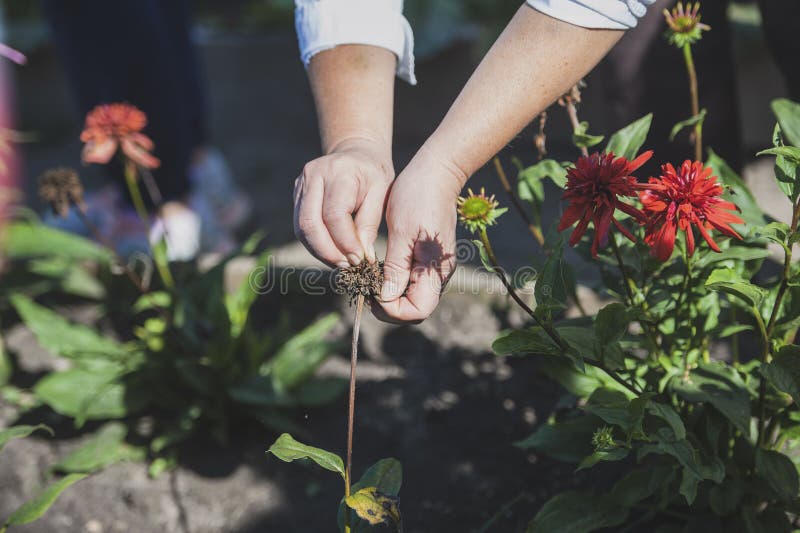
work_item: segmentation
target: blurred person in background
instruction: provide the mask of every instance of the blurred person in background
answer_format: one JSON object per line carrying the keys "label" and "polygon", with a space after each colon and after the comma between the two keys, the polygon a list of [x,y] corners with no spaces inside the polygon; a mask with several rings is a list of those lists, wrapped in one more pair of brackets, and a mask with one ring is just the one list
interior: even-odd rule
{"label": "blurred person in background", "polygon": [[[296,24],[302,61],[306,65],[318,115],[323,155],[305,165],[294,186],[294,233],[315,257],[334,267],[376,260],[373,246],[384,211],[389,233],[384,268],[386,279],[374,313],[387,321],[418,322],[430,316],[454,267],[456,200],[466,181],[526,125],[589,72],[640,19],[651,13],[638,41],[619,48],[617,80],[641,76],[651,46],[664,30],[655,22],[662,8],[674,2],[650,0],[529,0],[520,7],[466,84],[440,124],[396,179],[392,159],[393,91],[395,74],[414,85],[413,33],[402,13],[402,0],[296,0]],[[800,3],[781,0],[763,0],[779,19],[778,27],[789,39],[797,18],[790,18]],[[720,106],[734,109],[733,82],[729,69],[708,99],[726,98]],[[644,104],[656,103],[658,96],[623,84],[616,89],[621,96],[631,92]],[[666,91],[685,91],[684,78],[677,82],[662,71],[657,79]],[[707,2],[715,16],[724,19],[724,2]],[[633,103],[627,102],[625,111],[637,113]],[[675,119],[687,118],[686,105]],[[723,30],[721,42],[730,35]],[[782,53],[789,60],[797,55]]]}
{"label": "blurred person in background", "polygon": [[[130,103],[145,112],[148,122],[145,132],[155,143],[154,155],[162,161],[153,174],[163,200],[153,227],[144,228],[126,198],[121,197],[122,168],[112,166],[116,183],[86,196],[89,213],[123,253],[146,247],[145,234],[152,244],[166,236],[169,259],[190,260],[200,252],[229,252],[234,246],[233,231],[249,217],[251,204],[235,185],[225,159],[218,150],[209,146],[204,85],[197,55],[191,36],[190,0],[76,0],[72,1],[42,0],[45,15],[51,26],[55,45],[77,98],[79,111],[83,116],[97,105],[118,102]],[[77,230],[83,226],[70,217],[64,224]]]}

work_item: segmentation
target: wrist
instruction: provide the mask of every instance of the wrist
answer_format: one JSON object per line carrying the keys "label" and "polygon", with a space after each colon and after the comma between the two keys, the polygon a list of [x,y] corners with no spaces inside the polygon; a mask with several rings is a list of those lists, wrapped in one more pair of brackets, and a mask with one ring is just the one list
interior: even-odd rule
{"label": "wrist", "polygon": [[330,143],[327,143],[324,149],[325,155],[352,152],[366,153],[378,158],[391,161],[391,141],[380,136],[364,133],[360,133],[341,137]]}
{"label": "wrist", "polygon": [[420,168],[424,169],[423,175],[432,176],[442,185],[454,191],[457,196],[468,180],[470,176],[460,164],[448,155],[448,151],[440,148],[429,139],[419,150],[411,162],[416,163]]}

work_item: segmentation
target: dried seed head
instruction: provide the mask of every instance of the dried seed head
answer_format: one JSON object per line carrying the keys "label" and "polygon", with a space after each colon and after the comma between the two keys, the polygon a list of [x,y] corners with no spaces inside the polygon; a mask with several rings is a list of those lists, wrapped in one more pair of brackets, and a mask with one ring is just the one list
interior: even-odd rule
{"label": "dried seed head", "polygon": [[42,201],[49,203],[57,216],[65,217],[68,215],[70,206],[75,205],[80,211],[85,212],[85,205],[83,199],[83,186],[76,171],[70,168],[60,167],[48,170],[39,178],[39,194]]}
{"label": "dried seed head", "polygon": [[380,294],[384,279],[383,270],[383,261],[372,263],[365,260],[358,265],[340,269],[336,277],[336,285],[337,289],[348,296],[351,305],[355,302],[358,296],[362,295],[366,298],[374,297]]}

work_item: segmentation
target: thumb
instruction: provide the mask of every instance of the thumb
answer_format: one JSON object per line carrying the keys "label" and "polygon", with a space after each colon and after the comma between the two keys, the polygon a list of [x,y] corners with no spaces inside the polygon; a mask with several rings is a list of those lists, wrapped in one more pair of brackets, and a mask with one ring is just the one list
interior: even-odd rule
{"label": "thumb", "polygon": [[395,300],[402,296],[408,285],[412,265],[414,244],[409,239],[394,231],[390,226],[388,240],[387,251],[384,263],[384,282],[381,293],[381,300],[386,302]]}

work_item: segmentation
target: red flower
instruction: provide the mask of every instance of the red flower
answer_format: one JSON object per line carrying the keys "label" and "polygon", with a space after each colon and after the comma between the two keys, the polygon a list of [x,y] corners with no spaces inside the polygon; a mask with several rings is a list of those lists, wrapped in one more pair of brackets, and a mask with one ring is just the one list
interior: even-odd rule
{"label": "red flower", "polygon": [[739,211],[736,205],[721,198],[724,190],[710,168],[705,168],[702,162],[686,160],[681,166],[679,172],[669,163],[662,166],[662,175],[658,178],[650,178],[646,189],[640,193],[640,199],[648,216],[645,234],[645,242],[650,245],[652,254],[662,261],[668,260],[673,251],[677,230],[685,232],[688,254],[692,255],[695,248],[695,241],[692,225],[696,226],[702,236],[711,248],[717,252],[721,251],[717,244],[711,238],[709,231],[715,229],[728,236],[741,239],[741,236],[728,224],[744,222],[730,211]]}
{"label": "red flower", "polygon": [[82,154],[83,163],[108,163],[119,147],[128,158],[143,167],[152,169],[160,166],[160,161],[150,153],[154,147],[152,140],[141,132],[147,122],[146,114],[132,105],[121,103],[99,105],[87,114],[85,128],[81,134],[80,138],[85,144]]}
{"label": "red flower", "polygon": [[615,157],[613,153],[603,154],[595,153],[587,157],[579,157],[575,166],[568,171],[566,190],[562,198],[569,200],[569,204],[562,217],[557,231],[562,231],[578,222],[568,242],[573,247],[582,237],[591,221],[594,225],[595,233],[591,248],[592,255],[597,256],[599,247],[606,245],[610,228],[612,222],[628,239],[635,240],[632,234],[613,217],[616,208],[640,221],[644,220],[644,214],[632,206],[621,201],[619,197],[635,197],[638,186],[636,178],[630,175],[652,157],[652,151],[647,151],[630,162],[624,157]]}

